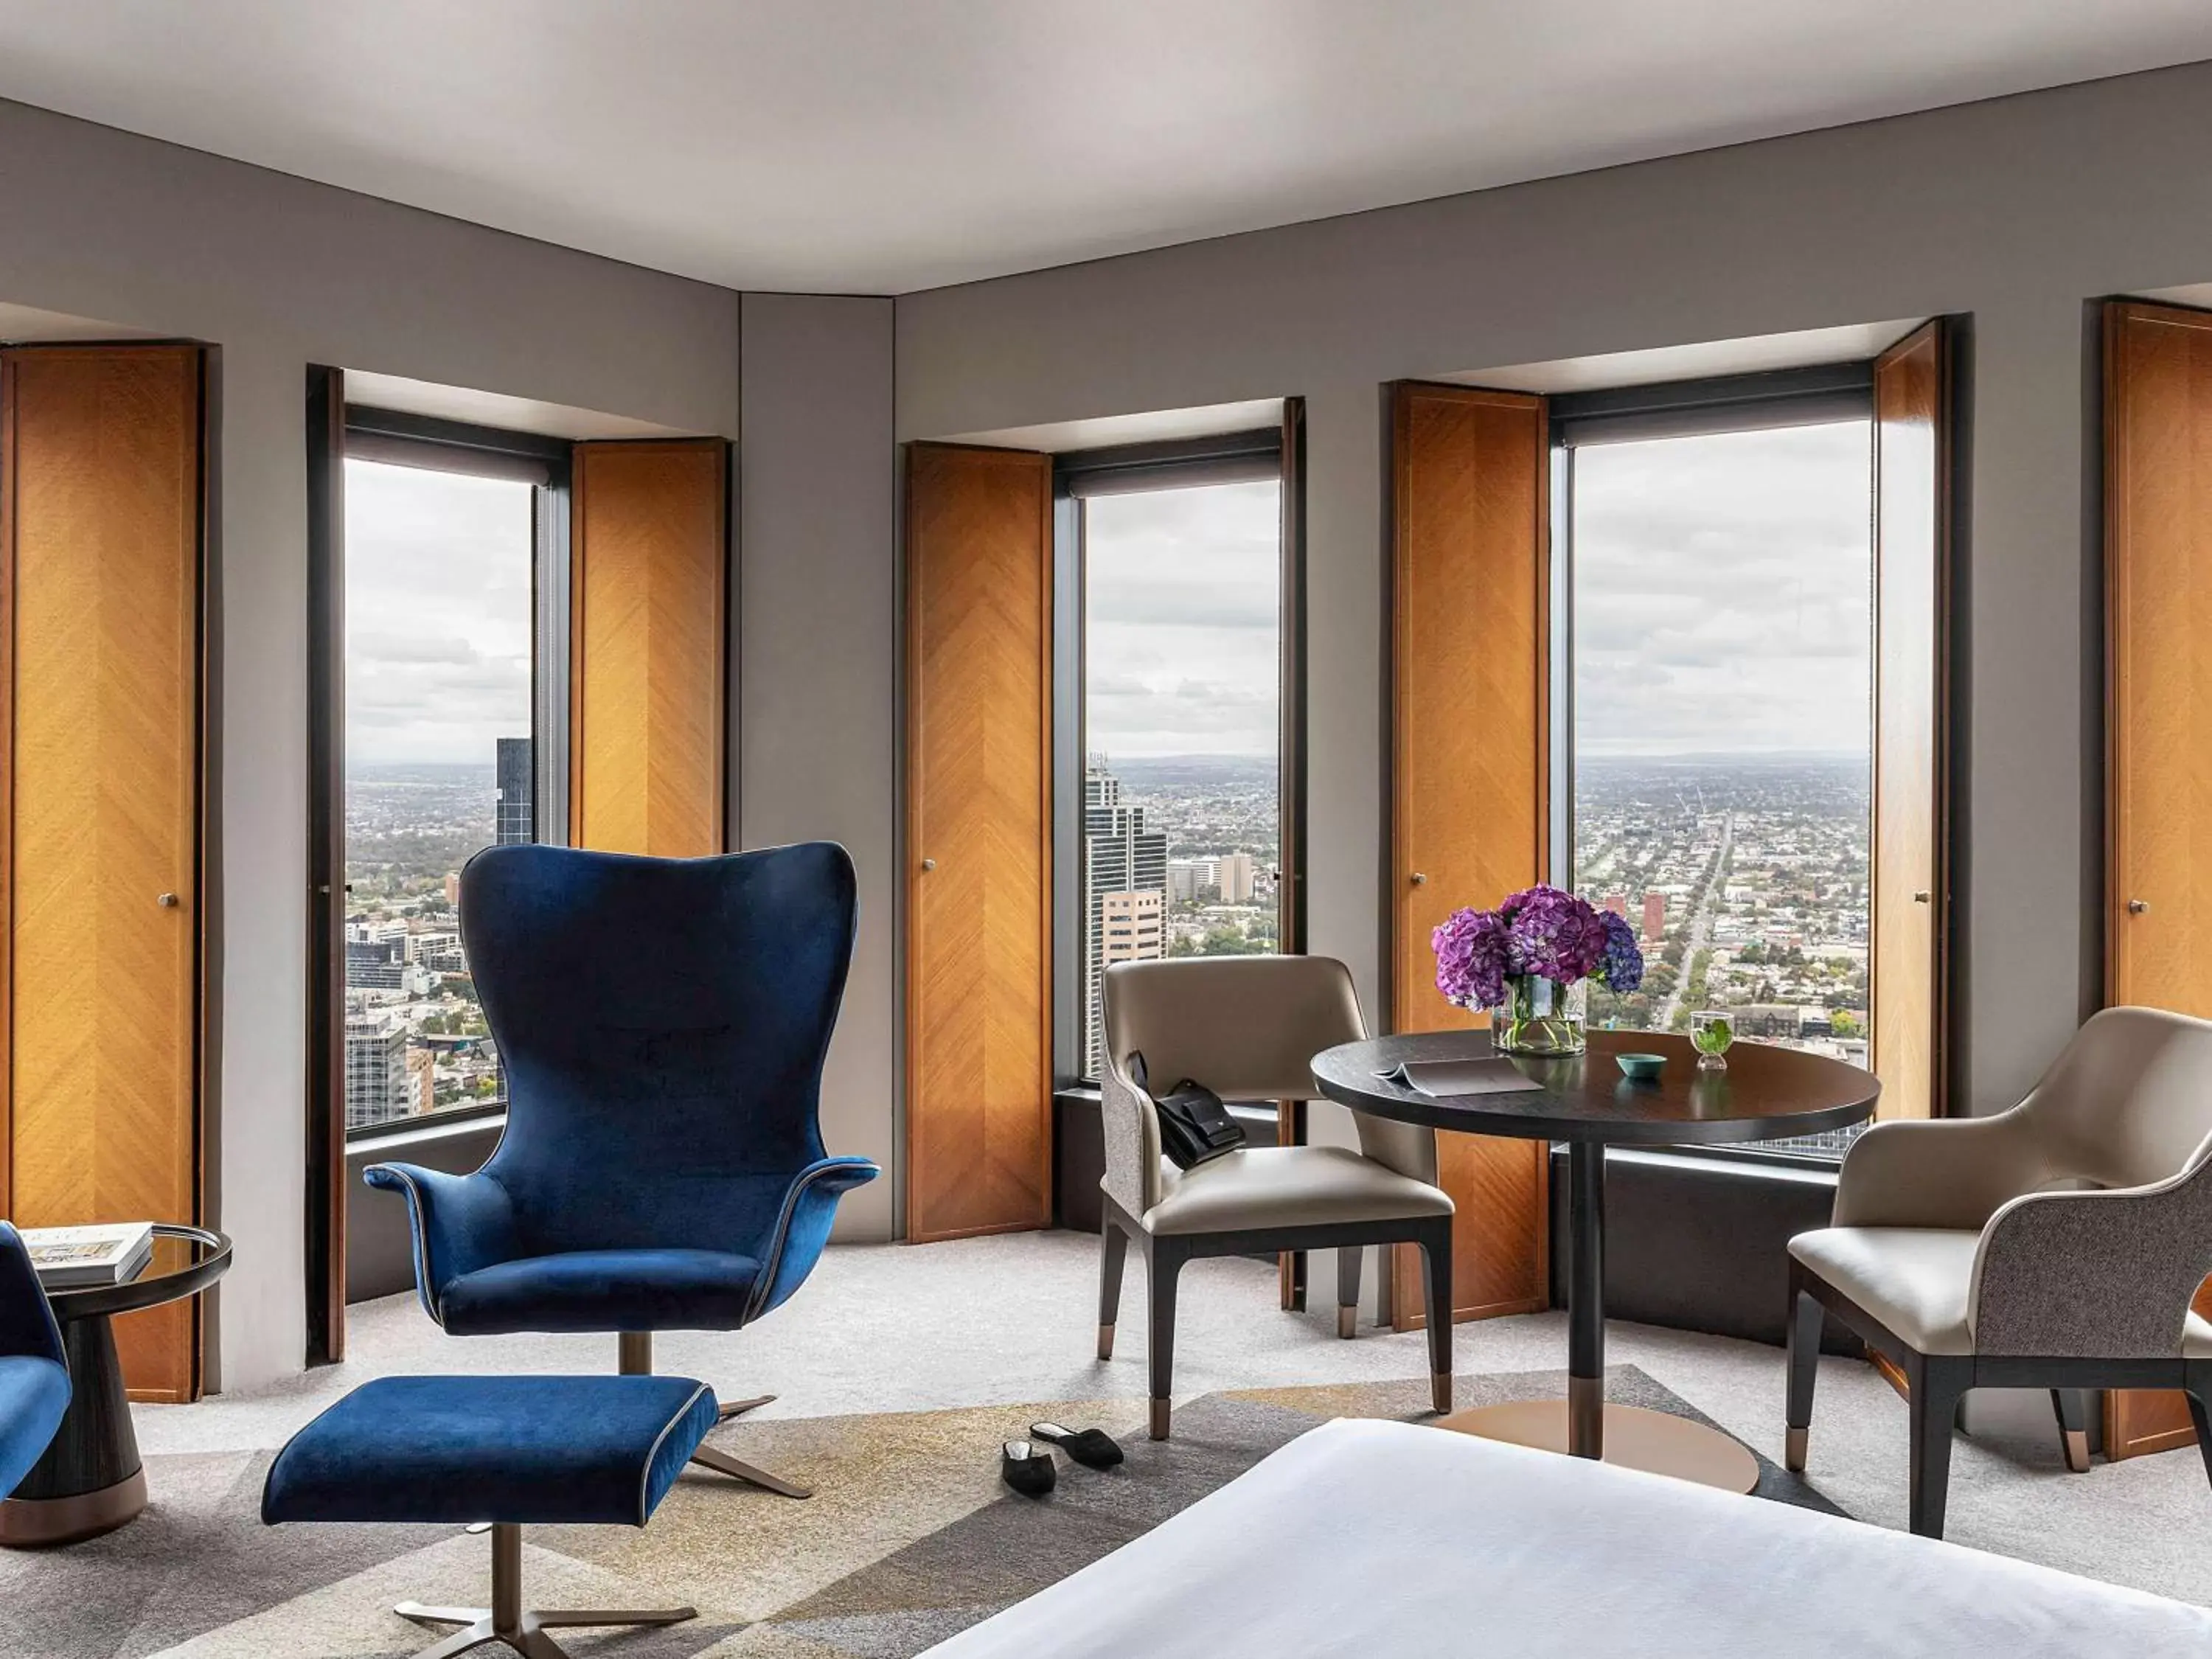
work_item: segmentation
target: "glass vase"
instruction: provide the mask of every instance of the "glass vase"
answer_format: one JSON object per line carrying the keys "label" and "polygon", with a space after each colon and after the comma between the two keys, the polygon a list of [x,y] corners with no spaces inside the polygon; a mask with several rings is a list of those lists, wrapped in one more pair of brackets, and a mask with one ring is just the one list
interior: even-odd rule
{"label": "glass vase", "polygon": [[1492,1010],[1492,1041],[1496,1053],[1530,1057],[1581,1055],[1586,1049],[1587,980],[1564,984],[1534,975],[1507,977],[1505,1000]]}

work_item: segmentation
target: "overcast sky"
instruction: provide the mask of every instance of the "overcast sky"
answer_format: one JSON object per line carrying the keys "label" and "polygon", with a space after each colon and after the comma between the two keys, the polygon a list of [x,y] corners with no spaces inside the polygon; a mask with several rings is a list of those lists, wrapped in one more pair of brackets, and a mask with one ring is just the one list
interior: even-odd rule
{"label": "overcast sky", "polygon": [[[1869,428],[1864,422],[1581,447],[1576,452],[1574,546],[1577,743],[1587,755],[1866,750],[1869,686]],[[490,766],[495,738],[530,732],[532,646],[531,490],[524,484],[353,461],[347,462],[347,743],[350,763],[459,762]],[[1094,497],[1086,503],[1088,746],[1112,757],[1275,753],[1279,638],[1279,488],[1271,482]]]}
{"label": "overcast sky", "polygon": [[1279,485],[1271,481],[1094,497],[1085,502],[1087,749],[1115,758],[1182,754],[1271,756],[1277,750],[1279,643]]}
{"label": "overcast sky", "polygon": [[346,462],[346,740],[348,765],[458,761],[491,768],[496,737],[531,735],[532,648],[532,489],[528,484],[351,460]]}
{"label": "overcast sky", "polygon": [[1870,425],[1854,422],[1580,447],[1575,452],[1573,550],[1577,750],[1593,756],[1765,751],[1866,752],[1870,732]]}

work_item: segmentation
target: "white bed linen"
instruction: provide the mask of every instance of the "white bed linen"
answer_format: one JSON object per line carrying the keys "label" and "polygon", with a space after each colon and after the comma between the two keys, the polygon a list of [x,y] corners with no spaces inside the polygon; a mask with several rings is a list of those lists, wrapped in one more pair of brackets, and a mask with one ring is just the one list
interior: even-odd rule
{"label": "white bed linen", "polygon": [[1414,1425],[1340,1419],[1304,1436],[1248,1473],[1111,1555],[930,1650],[927,1659],[1287,1659],[1291,1656],[1481,1656],[1485,1659],[1586,1659],[1620,1655],[1728,1659],[1826,1659],[1942,1656],[1946,1659],[2159,1659],[2212,1656],[2212,1612],[2010,1559],[1764,1500]]}

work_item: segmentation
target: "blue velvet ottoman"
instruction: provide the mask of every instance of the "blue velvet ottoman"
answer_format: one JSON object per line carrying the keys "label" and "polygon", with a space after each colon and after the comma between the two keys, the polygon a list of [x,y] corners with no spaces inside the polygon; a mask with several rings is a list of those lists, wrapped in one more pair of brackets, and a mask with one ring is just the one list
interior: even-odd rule
{"label": "blue velvet ottoman", "polygon": [[463,1626],[420,1657],[442,1659],[497,1641],[534,1659],[564,1659],[548,1627],[673,1624],[695,1616],[695,1609],[531,1612],[521,1607],[520,1528],[529,1523],[644,1524],[718,1418],[716,1397],[703,1382],[663,1376],[392,1376],[363,1384],[301,1429],[274,1460],[264,1487],[263,1522],[490,1522],[493,1547],[491,1606],[488,1608],[433,1607],[403,1602],[394,1611],[420,1623]]}

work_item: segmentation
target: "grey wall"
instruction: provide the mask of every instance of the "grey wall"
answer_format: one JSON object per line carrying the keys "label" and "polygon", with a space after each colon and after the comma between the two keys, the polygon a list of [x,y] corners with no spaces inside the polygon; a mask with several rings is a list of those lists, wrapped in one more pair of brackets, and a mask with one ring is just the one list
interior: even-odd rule
{"label": "grey wall", "polygon": [[1350,962],[1370,1007],[1379,1006],[1383,841],[1381,381],[1936,313],[1974,314],[1975,425],[1967,485],[1973,529],[1962,580],[1962,956],[1957,1030],[1963,1090],[1979,1110],[2011,1103],[2097,999],[2098,736],[2094,619],[2085,620],[2087,453],[2082,415],[2085,297],[2212,279],[2212,64],[2199,65],[917,295],[898,301],[897,423],[902,441],[1290,393],[1308,398],[1310,717],[1310,947]]}
{"label": "grey wall", "polygon": [[739,591],[742,840],[750,848],[818,837],[841,841],[854,857],[860,889],[860,938],[824,1082],[822,1128],[830,1151],[876,1158],[887,1177],[847,1197],[838,1213],[838,1237],[890,1237],[897,1181],[894,1149],[896,914],[901,891],[895,873],[897,614],[891,390],[893,308],[886,299],[747,295],[742,303],[744,374]]}
{"label": "grey wall", "polygon": [[307,789],[304,373],[310,361],[374,370],[641,417],[690,431],[737,436],[739,313],[736,295],[11,104],[0,104],[0,300],[219,344],[220,637],[214,675],[218,708],[216,978],[219,1085],[209,1105],[213,1214],[235,1238],[235,1263],[218,1293],[213,1356],[219,1385],[235,1389],[297,1370],[305,1351],[302,1253]]}

